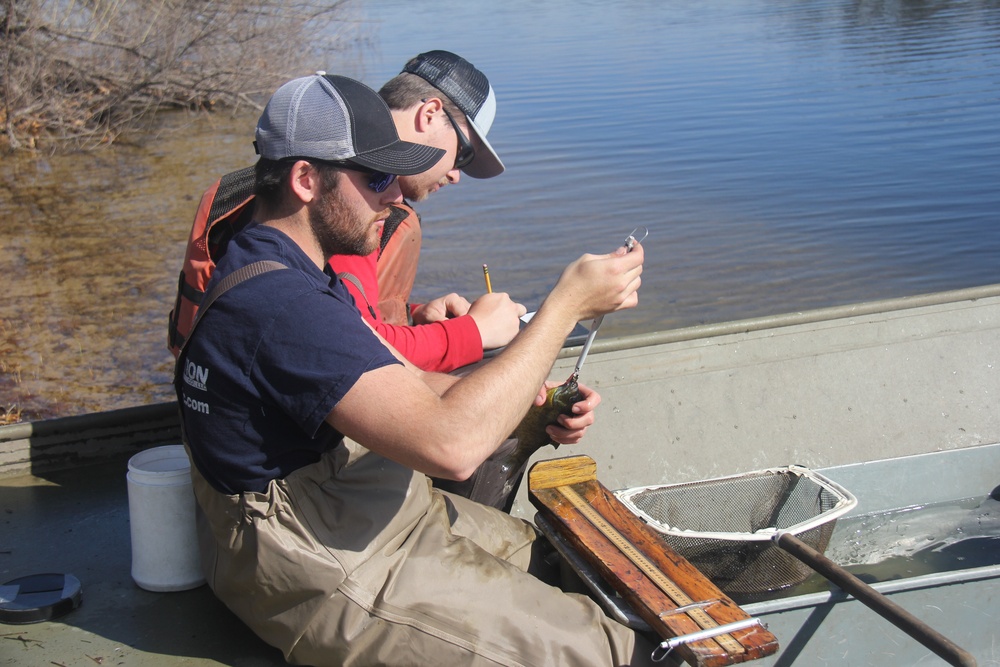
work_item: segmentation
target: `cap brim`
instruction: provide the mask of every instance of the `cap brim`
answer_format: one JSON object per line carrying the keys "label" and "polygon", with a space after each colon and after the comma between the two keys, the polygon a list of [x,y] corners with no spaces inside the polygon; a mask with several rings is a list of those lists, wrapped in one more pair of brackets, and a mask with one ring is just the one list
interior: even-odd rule
{"label": "cap brim", "polygon": [[352,162],[385,173],[399,175],[411,175],[421,173],[428,170],[441,159],[445,151],[431,146],[403,141],[398,141],[390,145],[348,158]]}
{"label": "cap brim", "polygon": [[462,172],[473,178],[484,179],[495,177],[504,172],[505,167],[479,127],[472,118],[466,116],[467,123],[475,136],[474,140],[476,151],[476,155],[472,162],[462,168]]}

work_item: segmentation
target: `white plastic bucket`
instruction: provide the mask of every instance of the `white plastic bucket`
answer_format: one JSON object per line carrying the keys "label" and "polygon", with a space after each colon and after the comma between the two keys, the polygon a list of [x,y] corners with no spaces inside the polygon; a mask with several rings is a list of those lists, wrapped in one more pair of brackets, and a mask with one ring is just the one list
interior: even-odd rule
{"label": "white plastic bucket", "polygon": [[127,478],[132,555],[131,576],[138,586],[149,591],[179,591],[194,588],[204,583],[198,551],[195,523],[195,502],[190,475],[190,462],[183,445],[171,445],[152,448],[135,455],[129,460]]}

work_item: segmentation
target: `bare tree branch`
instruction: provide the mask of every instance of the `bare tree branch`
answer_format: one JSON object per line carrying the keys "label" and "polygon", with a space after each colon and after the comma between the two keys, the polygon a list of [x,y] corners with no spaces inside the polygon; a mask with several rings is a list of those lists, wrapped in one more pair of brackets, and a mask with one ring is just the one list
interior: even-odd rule
{"label": "bare tree branch", "polygon": [[248,104],[259,107],[253,96],[268,92],[320,52],[329,52],[360,37],[359,0],[301,1],[259,0],[0,0],[0,117],[7,148],[66,147],[78,148],[110,143],[128,129],[146,123],[157,110],[172,108],[216,108]]}

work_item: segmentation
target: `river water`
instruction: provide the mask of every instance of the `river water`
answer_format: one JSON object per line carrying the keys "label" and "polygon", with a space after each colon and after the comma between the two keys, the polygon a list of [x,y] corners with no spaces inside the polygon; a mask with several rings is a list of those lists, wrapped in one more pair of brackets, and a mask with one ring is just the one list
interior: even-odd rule
{"label": "river water", "polygon": [[[583,252],[608,252],[636,225],[650,228],[639,308],[606,318],[601,336],[658,330],[1000,282],[1000,1],[723,0],[712,2],[595,1],[418,3],[386,0],[365,5],[371,39],[317,62],[317,68],[355,76],[377,88],[417,52],[441,47],[460,53],[486,72],[497,91],[499,110],[490,138],[509,170],[488,182],[466,179],[420,205],[426,237],[415,296],[425,298],[456,290],[473,298],[483,291],[481,265],[488,262],[494,287],[534,308],[555,281],[562,267]],[[3,156],[0,165],[0,407],[33,419],[170,400],[171,355],[165,349],[165,322],[197,197],[220,174],[255,160],[250,143],[256,111],[232,115],[162,117],[162,127],[97,154],[54,157]]]}

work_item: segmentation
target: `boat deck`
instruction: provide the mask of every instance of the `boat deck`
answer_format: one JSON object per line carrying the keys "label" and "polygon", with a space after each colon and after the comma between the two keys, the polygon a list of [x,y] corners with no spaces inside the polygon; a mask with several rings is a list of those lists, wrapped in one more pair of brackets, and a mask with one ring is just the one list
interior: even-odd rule
{"label": "boat deck", "polygon": [[[591,351],[586,381],[603,395],[601,416],[584,442],[570,450],[541,450],[535,459],[586,453],[597,461],[601,481],[608,489],[689,481],[795,462],[820,471],[841,467],[834,479],[856,494],[865,512],[986,495],[1000,482],[1000,411],[996,410],[1000,386],[1000,284],[982,288],[601,341]],[[126,477],[128,456],[144,448],[179,442],[175,403],[41,422],[0,427],[0,583],[31,574],[71,573],[83,584],[83,606],[54,621],[27,625],[0,625],[0,666],[186,665],[283,666],[281,653],[262,643],[204,587],[177,593],[148,593],[133,583]],[[815,656],[835,656],[838,664],[925,664],[927,651],[903,658],[916,642],[886,634],[886,625],[855,606],[823,599],[810,606],[786,601],[751,611],[765,616],[784,647],[767,665],[816,664]],[[1000,632],[996,617],[1000,595],[1000,564],[988,571],[970,572],[962,583],[914,581],[914,590],[896,593],[904,604],[988,665],[1000,665]],[[554,367],[552,379],[566,378],[578,354],[570,348]],[[528,519],[533,515],[523,485],[513,513]]]}
{"label": "boat deck", "polygon": [[[125,458],[38,476],[0,477],[0,583],[36,573],[71,573],[82,582],[82,606],[52,621],[24,625],[0,624],[0,664],[68,667],[102,665],[141,667],[221,665],[264,667],[285,665],[280,653],[257,638],[203,586],[184,592],[156,593],[140,589],[131,579],[131,549]],[[809,656],[841,654],[844,664],[919,664],[935,660],[928,651],[861,606],[831,592],[747,606],[748,612],[763,619],[784,644],[780,654],[759,664],[815,664]],[[1000,444],[841,467],[835,471],[837,481],[861,492],[868,509],[911,506],[918,497],[924,503],[958,497],[956,490],[977,495],[990,492],[1000,460]],[[1000,565],[965,572],[876,585],[973,653],[986,665],[997,664],[996,594],[1000,593]],[[853,636],[857,651],[848,656],[837,642]]]}
{"label": "boat deck", "polygon": [[102,665],[126,665],[130,667],[157,667],[171,665],[230,665],[242,667],[266,667],[286,664],[280,652],[261,641],[216,599],[207,586],[183,592],[155,593],[138,588],[131,579],[131,549],[126,475],[127,458],[44,475],[0,478],[0,584],[23,576],[52,572],[73,574],[82,584],[82,605],[54,621],[16,625],[0,623],[0,665],[76,667]]}

